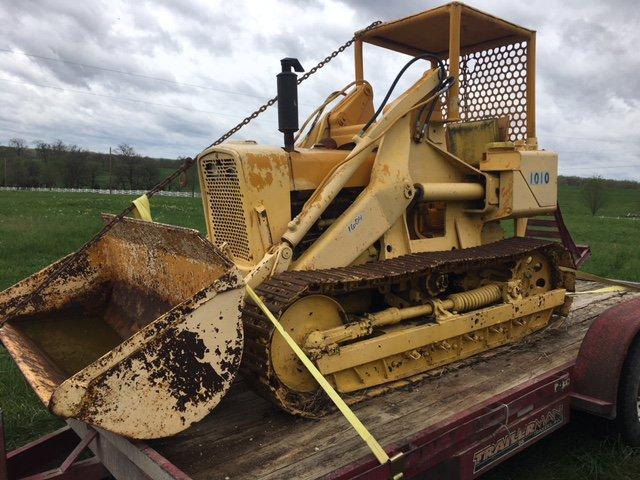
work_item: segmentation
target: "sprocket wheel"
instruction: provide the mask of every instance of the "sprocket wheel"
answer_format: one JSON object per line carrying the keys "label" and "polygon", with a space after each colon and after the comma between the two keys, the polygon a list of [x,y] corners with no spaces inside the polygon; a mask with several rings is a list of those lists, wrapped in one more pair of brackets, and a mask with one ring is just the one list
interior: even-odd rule
{"label": "sprocket wheel", "polygon": [[[280,323],[298,345],[303,348],[306,339],[311,332],[319,330],[325,330],[342,325],[346,315],[340,304],[328,296],[320,295],[310,295],[300,299],[287,308],[280,318]],[[310,373],[280,334],[274,331],[271,341],[271,359],[274,371],[279,381],[288,388],[297,392],[306,393],[315,392],[318,388],[318,384]]]}
{"label": "sprocket wheel", "polygon": [[544,255],[538,252],[535,252],[519,261],[514,269],[514,273],[513,278],[520,281],[520,292],[523,297],[527,297],[544,293],[553,288],[553,271],[551,261]]}

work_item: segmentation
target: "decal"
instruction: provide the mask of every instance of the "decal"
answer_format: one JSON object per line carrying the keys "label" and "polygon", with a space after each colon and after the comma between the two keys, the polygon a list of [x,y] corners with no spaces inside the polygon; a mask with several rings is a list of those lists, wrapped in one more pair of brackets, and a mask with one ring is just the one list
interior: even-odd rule
{"label": "decal", "polygon": [[502,458],[532,442],[542,435],[560,425],[564,423],[564,414],[562,405],[543,412],[533,419],[531,421],[499,438],[495,441],[489,444],[484,446],[474,453],[473,458],[474,467],[472,472],[476,473],[494,463],[498,461]]}
{"label": "decal", "polygon": [[566,390],[569,387],[570,381],[569,377],[565,377],[555,382],[554,387],[555,394],[556,393]]}
{"label": "decal", "polygon": [[363,220],[363,214],[358,214],[348,226],[347,228],[349,233],[352,233],[359,227]]}
{"label": "decal", "polygon": [[541,171],[539,172],[531,172],[529,182],[530,185],[545,185],[550,183],[550,179],[551,177],[549,171]]}

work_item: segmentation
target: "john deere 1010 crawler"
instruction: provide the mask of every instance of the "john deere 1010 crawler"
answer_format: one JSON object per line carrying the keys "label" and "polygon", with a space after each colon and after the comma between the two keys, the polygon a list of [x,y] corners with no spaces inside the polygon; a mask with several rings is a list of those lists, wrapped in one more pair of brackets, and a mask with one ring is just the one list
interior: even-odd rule
{"label": "john deere 1010 crawler", "polygon": [[[245,299],[245,283],[253,288],[335,389],[357,400],[408,383],[424,372],[510,342],[545,327],[554,312],[563,312],[574,278],[559,267],[572,267],[572,258],[560,244],[524,237],[528,217],[555,212],[557,200],[557,154],[539,149],[535,129],[535,32],[456,3],[355,33],[355,79],[324,102],[298,130],[296,72],[303,69],[297,59],[283,59],[278,80],[279,129],[284,133],[284,147],[259,145],[252,141],[229,141],[206,149],[196,157],[208,233],[206,239],[194,231],[125,217],[100,239],[73,256],[60,274],[50,278],[64,259],[0,293],[1,339],[43,402],[58,416],[73,417],[132,438],[154,438],[175,434],[202,418],[218,404],[239,370],[262,393],[288,412],[305,416],[320,416],[328,409],[316,382],[260,309]],[[364,78],[363,46],[367,43],[407,55],[407,62],[375,109],[372,87]],[[401,76],[419,77],[407,90],[394,97],[396,83]],[[503,223],[513,218],[515,236],[506,235]]]}

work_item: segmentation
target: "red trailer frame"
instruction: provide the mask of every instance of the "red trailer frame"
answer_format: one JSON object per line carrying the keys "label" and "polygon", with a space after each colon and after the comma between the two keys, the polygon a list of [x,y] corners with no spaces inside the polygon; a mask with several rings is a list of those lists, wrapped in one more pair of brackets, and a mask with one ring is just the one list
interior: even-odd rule
{"label": "red trailer frame", "polygon": [[[404,441],[387,447],[388,452],[396,460],[384,465],[378,464],[373,454],[357,459],[330,474],[329,478],[336,480],[357,479],[386,480],[401,472],[405,479],[427,474],[429,478],[468,479],[476,478],[569,422],[572,407],[608,418],[615,418],[618,381],[630,346],[640,330],[640,297],[607,309],[593,322],[582,342],[575,362],[570,362],[498,394],[468,410],[457,413],[428,428],[408,436]],[[91,480],[103,478],[110,472],[119,478],[148,478],[189,480],[189,476],[155,450],[143,442],[133,442],[108,432],[97,431],[79,421],[70,420],[68,426],[14,451],[5,456],[3,438],[0,434],[0,478],[23,479]],[[79,461],[81,453],[89,447],[97,456]]]}

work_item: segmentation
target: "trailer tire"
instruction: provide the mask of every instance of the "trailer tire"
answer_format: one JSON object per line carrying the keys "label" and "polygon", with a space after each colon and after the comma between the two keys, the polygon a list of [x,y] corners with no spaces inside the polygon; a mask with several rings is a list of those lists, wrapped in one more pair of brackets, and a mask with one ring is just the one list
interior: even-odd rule
{"label": "trailer tire", "polygon": [[616,421],[618,430],[626,442],[633,447],[640,447],[640,336],[636,336],[629,349],[622,369],[619,381],[617,405],[617,412]]}

